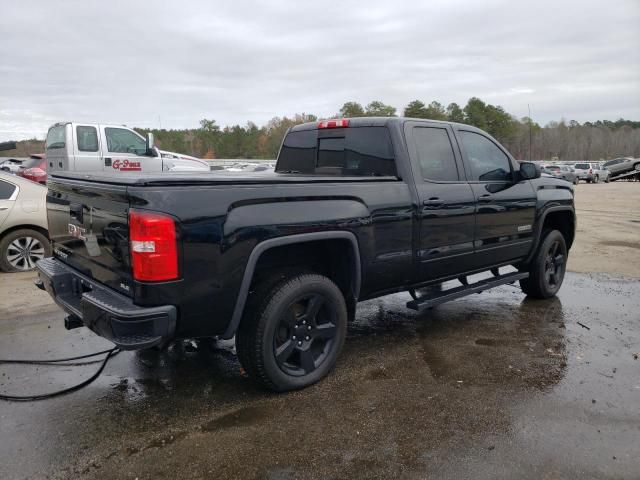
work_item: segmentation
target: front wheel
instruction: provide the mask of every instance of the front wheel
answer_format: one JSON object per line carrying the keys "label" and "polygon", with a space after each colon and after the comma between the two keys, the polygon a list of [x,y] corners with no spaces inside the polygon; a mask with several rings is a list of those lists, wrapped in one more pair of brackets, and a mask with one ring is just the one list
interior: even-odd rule
{"label": "front wheel", "polygon": [[345,340],[347,324],[347,310],[345,300],[340,290],[329,278],[314,273],[301,273],[287,276],[273,277],[264,281],[250,295],[246,313],[242,320],[237,334],[236,345],[240,361],[247,373],[264,386],[275,391],[285,391],[303,388],[319,381],[334,367]]}
{"label": "front wheel", "polygon": [[599,183],[599,177],[597,174],[594,178],[594,183],[597,183],[595,184]]}
{"label": "front wheel", "polygon": [[529,273],[529,278],[520,281],[520,285],[524,293],[533,298],[549,298],[555,295],[561,287],[565,273],[568,254],[564,237],[558,230],[551,230],[546,232],[528,269]]}

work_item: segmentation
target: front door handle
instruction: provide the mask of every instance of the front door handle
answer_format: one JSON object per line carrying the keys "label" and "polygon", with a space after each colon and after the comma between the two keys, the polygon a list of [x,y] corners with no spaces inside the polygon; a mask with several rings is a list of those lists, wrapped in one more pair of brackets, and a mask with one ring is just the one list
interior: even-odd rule
{"label": "front door handle", "polygon": [[493,200],[493,196],[489,194],[483,194],[485,195],[481,195],[478,199],[479,202],[481,202],[485,203],[490,202]]}
{"label": "front door handle", "polygon": [[440,198],[436,197],[432,197],[428,199],[423,201],[423,205],[426,206],[440,206],[444,203]]}

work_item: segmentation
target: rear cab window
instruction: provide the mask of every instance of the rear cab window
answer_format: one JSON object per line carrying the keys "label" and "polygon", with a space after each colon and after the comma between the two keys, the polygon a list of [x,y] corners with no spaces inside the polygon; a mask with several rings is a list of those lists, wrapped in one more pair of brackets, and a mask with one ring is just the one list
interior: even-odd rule
{"label": "rear cab window", "polygon": [[77,126],[76,129],[77,142],[78,150],[84,152],[98,152],[98,140],[97,129],[92,126]]}
{"label": "rear cab window", "polygon": [[418,160],[423,179],[427,181],[440,182],[455,182],[459,181],[459,174],[451,141],[446,129],[442,128],[421,126],[417,126],[413,128],[413,138],[415,145]]}
{"label": "rear cab window", "polygon": [[577,163],[579,164],[575,164],[574,168],[584,170],[586,170],[590,168],[590,165],[586,163]]}
{"label": "rear cab window", "polygon": [[392,140],[386,126],[364,126],[357,127],[318,129],[292,131],[287,134],[278,157],[276,173],[299,173],[313,175],[361,176],[397,176]]}

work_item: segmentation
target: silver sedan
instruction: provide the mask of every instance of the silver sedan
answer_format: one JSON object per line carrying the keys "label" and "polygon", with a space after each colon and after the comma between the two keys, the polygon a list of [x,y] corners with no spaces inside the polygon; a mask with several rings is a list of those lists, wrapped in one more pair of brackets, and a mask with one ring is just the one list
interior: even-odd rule
{"label": "silver sedan", "polygon": [[48,237],[46,207],[46,196],[47,188],[35,182],[0,171],[0,270],[5,272],[26,271],[33,269],[37,261],[51,255],[51,249]]}

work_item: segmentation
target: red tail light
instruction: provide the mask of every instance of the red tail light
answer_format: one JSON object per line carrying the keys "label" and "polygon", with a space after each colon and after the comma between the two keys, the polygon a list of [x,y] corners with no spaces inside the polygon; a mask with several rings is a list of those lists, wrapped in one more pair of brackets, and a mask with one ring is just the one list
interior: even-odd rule
{"label": "red tail light", "polygon": [[131,209],[129,215],[130,249],[134,280],[152,282],[172,280],[178,278],[178,261],[175,223],[172,217],[166,215]]}
{"label": "red tail light", "polygon": [[347,119],[340,119],[338,120],[329,120],[321,121],[319,122],[317,127],[318,129],[337,128],[345,128],[349,126],[349,120]]}

